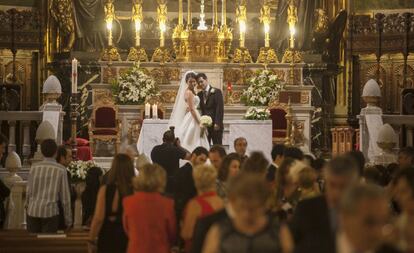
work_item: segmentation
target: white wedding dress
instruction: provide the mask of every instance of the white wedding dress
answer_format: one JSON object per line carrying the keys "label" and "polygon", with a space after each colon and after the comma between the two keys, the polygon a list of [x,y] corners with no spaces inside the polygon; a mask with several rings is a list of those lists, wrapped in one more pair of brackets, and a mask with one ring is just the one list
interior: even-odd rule
{"label": "white wedding dress", "polygon": [[[195,148],[200,146],[205,147],[208,151],[210,147],[208,142],[206,130],[202,137],[201,134],[201,128],[194,118],[191,112],[187,112],[184,117],[182,122],[175,130],[176,135],[180,140],[182,146],[190,152],[192,152]],[[194,96],[194,110],[200,119],[200,114],[197,109],[200,102],[200,98],[198,96]],[[186,103],[188,107],[188,103],[186,102]]]}
{"label": "white wedding dress", "polygon": [[175,126],[175,136],[179,138],[182,147],[186,149],[191,153],[195,148],[201,146],[209,150],[210,146],[207,137],[207,130],[201,137],[201,128],[194,118],[192,114],[189,110],[189,107],[192,106],[197,117],[200,119],[200,114],[197,109],[200,102],[200,98],[194,94],[193,105],[189,105],[185,98],[185,92],[187,89],[187,85],[185,81],[185,76],[192,71],[187,71],[184,75],[181,81],[180,87],[177,93],[176,99],[169,123],[169,126]]}

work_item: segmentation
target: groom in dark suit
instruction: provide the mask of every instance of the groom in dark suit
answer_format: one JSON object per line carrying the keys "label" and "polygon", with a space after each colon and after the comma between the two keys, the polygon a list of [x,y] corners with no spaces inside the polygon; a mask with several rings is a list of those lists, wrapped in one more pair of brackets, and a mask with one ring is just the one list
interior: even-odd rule
{"label": "groom in dark suit", "polygon": [[203,73],[199,73],[197,76],[197,81],[201,91],[197,94],[200,99],[200,107],[202,115],[207,115],[211,117],[213,122],[212,126],[208,128],[208,139],[209,143],[213,142],[213,144],[222,144],[223,130],[224,103],[223,99],[222,90],[212,87],[208,82],[207,76]]}

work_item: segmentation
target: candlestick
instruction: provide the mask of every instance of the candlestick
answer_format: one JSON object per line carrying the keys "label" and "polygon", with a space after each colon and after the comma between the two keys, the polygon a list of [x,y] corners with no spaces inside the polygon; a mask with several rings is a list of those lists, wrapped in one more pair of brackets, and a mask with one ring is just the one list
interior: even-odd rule
{"label": "candlestick", "polygon": [[151,107],[149,103],[146,103],[145,106],[145,118],[149,118],[150,116],[150,109]]}
{"label": "candlestick", "polygon": [[190,30],[191,30],[192,26],[192,21],[191,6],[191,0],[188,0],[187,3],[187,29]]}
{"label": "candlestick", "polygon": [[157,104],[155,104],[152,106],[152,111],[153,117],[151,118],[156,119],[158,118],[158,108]]}
{"label": "candlestick", "polygon": [[221,15],[222,13],[221,17],[222,21],[221,19],[221,24],[222,26],[226,26],[226,0],[222,0],[222,11]]}
{"label": "candlestick", "polygon": [[77,59],[74,58],[72,61],[72,92],[73,94],[77,93],[77,69],[78,63]]}

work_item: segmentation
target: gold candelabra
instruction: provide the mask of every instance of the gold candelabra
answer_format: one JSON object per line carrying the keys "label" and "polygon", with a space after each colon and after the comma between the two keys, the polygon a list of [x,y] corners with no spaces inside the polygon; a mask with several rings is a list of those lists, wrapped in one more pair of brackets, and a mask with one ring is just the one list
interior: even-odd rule
{"label": "gold candelabra", "polygon": [[236,63],[241,63],[243,64],[252,62],[252,58],[249,51],[245,46],[245,37],[247,22],[247,13],[246,0],[240,0],[239,5],[236,9],[236,20],[239,24],[239,31],[240,35],[239,42],[239,48],[236,48],[234,54],[233,62]]}
{"label": "gold candelabra", "polygon": [[101,60],[106,61],[120,61],[121,59],[119,53],[117,49],[113,44],[113,35],[112,37],[113,22],[116,17],[115,16],[115,8],[113,2],[113,0],[107,0],[104,7],[105,14],[105,18],[106,26],[108,34],[108,46],[104,50],[101,57]]}
{"label": "gold candelabra", "polygon": [[268,5],[266,1],[265,1],[260,11],[261,15],[260,18],[260,22],[263,23],[264,27],[265,37],[265,46],[261,48],[260,49],[259,55],[257,59],[257,63],[264,63],[266,67],[268,63],[277,63],[278,61],[276,53],[274,49],[270,47],[270,34],[271,14],[271,10],[270,5]]}
{"label": "gold candelabra", "polygon": [[169,50],[165,46],[165,34],[167,27],[167,1],[165,0],[158,0],[157,15],[157,19],[160,31],[160,45],[154,52],[152,59],[153,62],[162,62],[160,63],[168,62],[172,61],[172,57]]}
{"label": "gold candelabra", "polygon": [[296,62],[297,63],[301,62],[302,60],[302,55],[299,51],[295,50],[295,43],[296,25],[298,21],[297,10],[296,0],[289,0],[288,7],[288,13],[287,22],[289,27],[290,37],[289,42],[289,46],[286,50],[283,57],[282,62],[289,63],[290,63],[289,84],[291,85],[295,85],[294,72]]}
{"label": "gold candelabra", "polygon": [[141,38],[140,37],[141,25],[143,18],[142,0],[135,0],[133,1],[132,14],[132,21],[134,22],[135,28],[135,46],[130,48],[130,50],[127,59],[129,61],[135,61],[144,62],[148,61],[148,57],[144,48],[142,48],[140,42]]}

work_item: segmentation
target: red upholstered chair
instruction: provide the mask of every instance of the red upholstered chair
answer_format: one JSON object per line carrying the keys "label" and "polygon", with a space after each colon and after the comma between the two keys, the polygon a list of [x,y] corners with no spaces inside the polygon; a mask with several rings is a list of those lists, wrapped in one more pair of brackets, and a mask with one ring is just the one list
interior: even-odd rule
{"label": "red upholstered chair", "polygon": [[115,105],[109,104],[104,105],[95,106],[92,113],[92,117],[89,122],[89,133],[90,145],[93,153],[94,153],[95,143],[96,140],[100,140],[106,142],[113,141],[115,145],[115,153],[118,153],[119,149],[121,133],[121,124],[118,118],[118,109]]}
{"label": "red upholstered chair", "polygon": [[273,105],[269,107],[270,115],[271,113],[272,127],[272,137],[273,143],[278,144],[284,144],[286,140],[287,134],[288,123],[286,119],[287,109],[286,105],[282,104],[276,104],[278,105]]}

